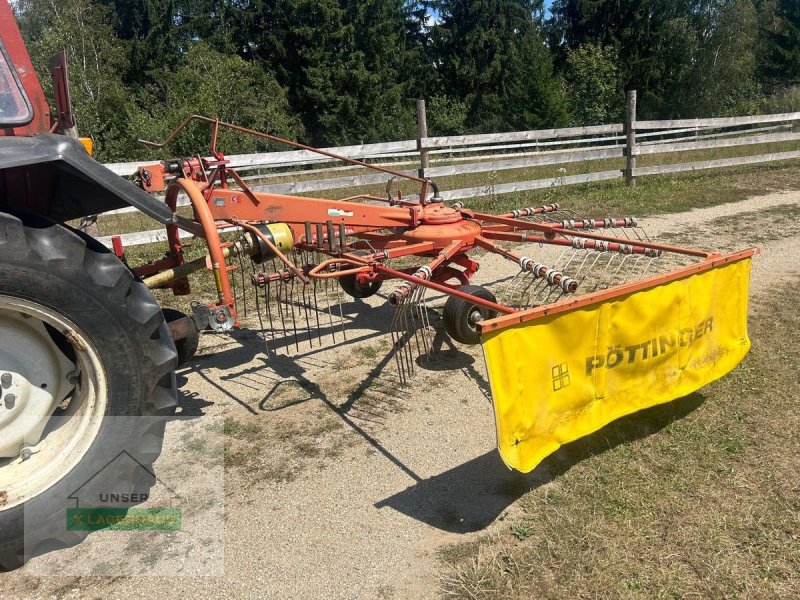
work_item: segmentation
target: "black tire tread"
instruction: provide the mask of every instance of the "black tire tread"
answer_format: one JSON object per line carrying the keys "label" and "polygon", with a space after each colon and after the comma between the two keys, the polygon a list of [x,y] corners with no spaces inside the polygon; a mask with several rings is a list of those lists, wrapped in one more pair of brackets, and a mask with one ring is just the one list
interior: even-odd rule
{"label": "black tire tread", "polygon": [[365,286],[358,282],[355,274],[342,276],[338,279],[339,285],[345,293],[353,298],[360,299],[365,299],[378,293],[382,285],[383,280],[377,280]]}
{"label": "black tire tread", "polygon": [[[0,213],[0,253],[5,252],[4,245],[10,244],[14,254],[33,263],[41,263],[43,268],[70,272],[87,279],[86,284],[93,287],[110,302],[118,301],[125,306],[122,315],[132,323],[140,326],[134,329],[141,344],[143,361],[141,372],[143,389],[147,390],[146,399],[140,406],[141,416],[167,416],[173,414],[177,407],[174,371],[177,361],[177,354],[160,307],[144,284],[133,275],[129,269],[95,239],[73,229],[36,216],[27,215],[22,218],[5,213]],[[141,449],[140,458],[150,464],[157,459],[161,451],[165,420],[156,419],[143,434],[146,442]],[[23,563],[23,538],[0,540],[0,570],[16,568]],[[68,532],[59,539],[48,540],[56,547],[75,544],[85,537],[75,532]],[[120,480],[134,480],[133,473],[119,473]]]}
{"label": "black tire tread", "polygon": [[[452,295],[447,298],[443,311],[443,319],[446,333],[457,342],[468,345],[475,345],[480,343],[480,335],[467,325],[469,314],[474,311],[475,305],[457,296]],[[496,297],[487,289],[481,286],[469,284],[458,288],[459,291],[496,303]],[[495,313],[488,308],[478,307],[484,319],[494,317]]]}

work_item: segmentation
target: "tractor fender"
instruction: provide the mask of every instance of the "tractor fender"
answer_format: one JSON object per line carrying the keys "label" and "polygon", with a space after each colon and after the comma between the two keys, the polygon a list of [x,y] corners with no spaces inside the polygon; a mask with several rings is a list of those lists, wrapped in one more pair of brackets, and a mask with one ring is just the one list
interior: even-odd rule
{"label": "tractor fender", "polygon": [[0,209],[23,210],[40,214],[58,222],[62,222],[129,206],[133,206],[163,224],[174,224],[187,229],[191,228],[186,220],[178,217],[161,201],[157,200],[131,182],[117,175],[89,156],[81,143],[73,138],[52,134],[41,134],[31,137],[7,137],[0,140]]}

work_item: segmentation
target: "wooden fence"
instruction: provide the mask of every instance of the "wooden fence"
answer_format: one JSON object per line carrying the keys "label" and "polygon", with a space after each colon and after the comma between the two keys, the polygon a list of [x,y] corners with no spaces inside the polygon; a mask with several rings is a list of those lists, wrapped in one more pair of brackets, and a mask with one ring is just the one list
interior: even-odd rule
{"label": "wooden fence", "polygon": [[[331,152],[399,169],[406,167],[405,173],[437,179],[465,174],[490,173],[544,166],[585,163],[588,172],[544,179],[487,184],[475,187],[442,191],[441,195],[446,201],[624,178],[633,186],[638,177],[762,163],[800,158],[800,150],[653,166],[637,166],[637,157],[692,151],[798,141],[800,134],[795,128],[800,118],[800,113],[792,113],[721,118],[638,121],[636,117],[636,92],[628,92],[626,123],[492,134],[428,137],[424,101],[417,102],[419,134],[415,140],[325,148]],[[239,171],[255,190],[284,194],[302,194],[388,183],[392,176],[367,171],[357,166],[332,166],[333,159],[302,150],[230,156],[230,165]],[[163,229],[121,235],[123,245],[130,246],[166,240]],[[624,159],[624,168],[590,171],[592,160]],[[118,163],[105,165],[120,176],[131,177],[142,163]],[[263,181],[293,176],[304,178],[274,183]],[[104,214],[134,212],[135,208],[125,208]],[[111,235],[100,240],[110,247]],[[182,198],[178,206],[189,204]]]}

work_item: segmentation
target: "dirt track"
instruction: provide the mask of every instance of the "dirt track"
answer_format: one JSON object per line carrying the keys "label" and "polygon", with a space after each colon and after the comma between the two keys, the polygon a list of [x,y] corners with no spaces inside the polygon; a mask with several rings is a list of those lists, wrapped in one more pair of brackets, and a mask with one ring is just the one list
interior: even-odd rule
{"label": "dirt track", "polygon": [[[0,598],[78,597],[129,598],[184,596],[195,598],[432,598],[437,594],[437,547],[498,528],[516,500],[534,484],[559,476],[538,471],[526,478],[507,471],[494,451],[493,419],[481,353],[443,345],[438,360],[418,366],[411,388],[400,388],[394,364],[369,368],[386,357],[390,342],[383,332],[392,315],[389,307],[376,299],[367,307],[352,302],[344,306],[348,315],[362,315],[347,329],[348,341],[331,349],[306,351],[264,359],[262,339],[250,332],[238,332],[233,338],[205,337],[198,360],[179,373],[185,416],[230,418],[225,493],[226,507],[224,577],[138,578],[36,578],[20,573],[0,575]],[[795,255],[800,239],[800,192],[790,192],[755,198],[734,204],[647,219],[641,222],[654,237],[726,249],[762,245],[764,253],[754,261],[753,294],[756,301],[776,281],[800,276],[800,262]],[[500,276],[490,260],[479,273],[482,278]]]}

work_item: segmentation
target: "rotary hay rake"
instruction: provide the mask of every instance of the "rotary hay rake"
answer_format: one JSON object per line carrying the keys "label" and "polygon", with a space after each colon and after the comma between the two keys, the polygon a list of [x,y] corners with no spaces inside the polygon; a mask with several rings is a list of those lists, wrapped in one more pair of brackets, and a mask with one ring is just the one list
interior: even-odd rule
{"label": "rotary hay rake", "polygon": [[[198,115],[186,119],[163,143],[143,142],[159,148],[168,145],[194,120],[212,127],[211,158],[197,157],[166,161],[139,169],[138,182],[147,192],[166,191],[166,204],[175,211],[179,193],[189,197],[196,219],[167,226],[170,251],[164,259],[136,269],[150,288],[170,288],[177,294],[190,294],[187,275],[207,267],[214,273],[218,301],[194,310],[211,329],[225,332],[239,325],[232,271],[238,269],[242,290],[246,289],[244,259],[252,260],[257,309],[269,351],[293,351],[347,340],[347,327],[341,299],[373,297],[387,282],[393,288],[384,295],[396,309],[391,324],[394,360],[403,383],[414,373],[415,355],[425,357],[433,353],[430,293],[446,295],[442,316],[446,333],[459,344],[483,344],[492,389],[500,453],[509,466],[527,472],[559,446],[595,431],[620,416],[688,394],[733,369],[749,350],[746,323],[750,260],[756,248],[728,255],[653,242],[633,217],[591,219],[555,204],[517,209],[500,215],[477,212],[460,203],[445,205],[434,182]],[[386,174],[391,179],[413,181],[421,187],[418,198],[361,194],[340,201],[254,192],[216,148],[221,128],[288,145]],[[473,284],[473,278],[489,254],[505,261],[511,274],[489,288]],[[205,238],[209,256],[189,263],[184,261],[177,224]],[[238,240],[222,242],[219,231],[235,227]],[[122,257],[123,249],[117,240],[115,250]]]}

